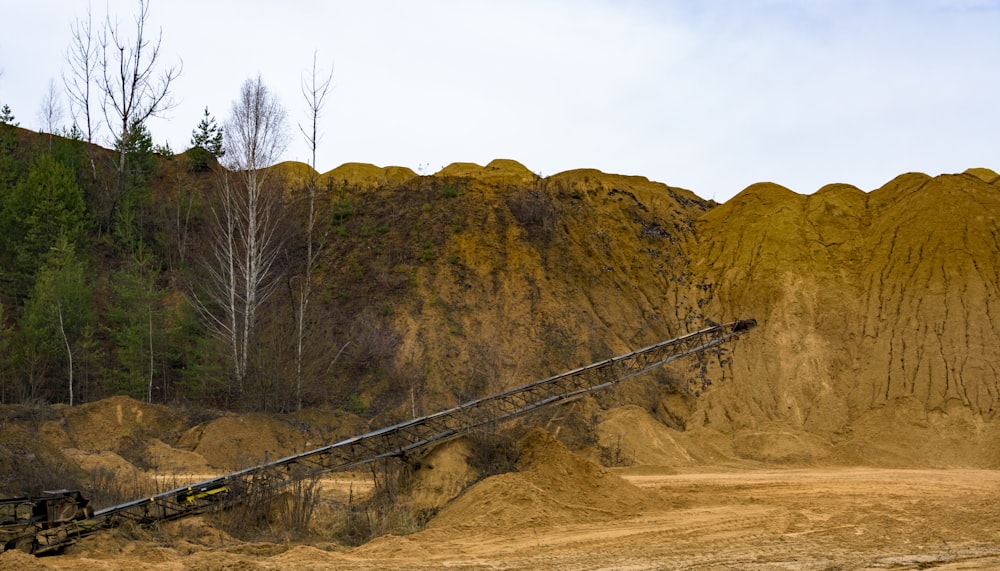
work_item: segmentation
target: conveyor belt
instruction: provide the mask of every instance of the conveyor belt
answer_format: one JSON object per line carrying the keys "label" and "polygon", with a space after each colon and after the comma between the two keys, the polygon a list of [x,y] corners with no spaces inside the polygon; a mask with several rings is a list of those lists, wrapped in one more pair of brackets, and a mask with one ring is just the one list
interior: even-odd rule
{"label": "conveyor belt", "polygon": [[232,505],[263,490],[322,473],[348,469],[389,457],[403,457],[435,444],[455,438],[485,425],[510,419],[553,404],[564,403],[607,388],[670,362],[717,346],[756,326],[756,320],[746,319],[707,328],[484,398],[474,400],[453,408],[344,440],[340,442],[144,498],[98,510],[84,519],[63,522],[35,533],[32,552],[41,553],[57,549],[79,538],[129,519],[142,524],[175,519],[200,512],[211,506]]}

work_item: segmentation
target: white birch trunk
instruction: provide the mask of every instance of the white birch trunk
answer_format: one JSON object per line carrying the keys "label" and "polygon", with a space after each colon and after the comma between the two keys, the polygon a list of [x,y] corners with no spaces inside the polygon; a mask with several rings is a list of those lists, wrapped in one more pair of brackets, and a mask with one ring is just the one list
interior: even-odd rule
{"label": "white birch trunk", "polygon": [[66,348],[68,359],[68,364],[69,382],[68,386],[69,392],[69,405],[73,407],[74,403],[73,355],[65,328],[62,310],[61,309],[61,303],[57,301],[56,306],[60,329]]}

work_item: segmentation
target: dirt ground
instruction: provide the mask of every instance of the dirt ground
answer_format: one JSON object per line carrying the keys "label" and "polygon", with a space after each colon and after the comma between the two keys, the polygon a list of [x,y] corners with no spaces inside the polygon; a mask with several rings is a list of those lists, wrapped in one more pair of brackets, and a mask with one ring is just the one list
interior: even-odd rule
{"label": "dirt ground", "polygon": [[[85,544],[68,555],[36,559],[13,552],[0,555],[0,570],[17,569],[103,570],[160,569],[552,569],[752,569],[771,570],[888,569],[1000,569],[1000,472],[984,470],[898,470],[850,468],[737,471],[727,468],[678,474],[669,469],[643,467],[590,473],[591,477],[606,478],[649,498],[648,506],[619,504],[633,513],[568,508],[580,514],[576,520],[534,517],[492,526],[470,513],[463,524],[445,514],[424,531],[404,537],[386,536],[353,550],[331,544],[291,545],[235,543],[183,549],[147,542]],[[504,510],[536,515],[543,501],[527,505],[508,504]],[[350,485],[340,475],[330,487]],[[551,500],[561,496],[535,491]]]}
{"label": "dirt ground", "polygon": [[[683,569],[814,570],[855,569],[1000,569],[1000,470],[950,463],[944,448],[933,468],[915,462],[907,466],[845,463],[845,455],[827,454],[828,462],[768,463],[734,454],[708,434],[670,432],[636,407],[623,407],[602,416],[601,437],[629,467],[605,468],[591,456],[573,453],[550,432],[535,428],[519,437],[514,471],[475,481],[468,442],[460,439],[441,445],[423,457],[408,486],[410,507],[435,514],[421,532],[381,537],[357,548],[338,541],[335,528],[346,521],[339,507],[372,493],[372,471],[329,474],[318,483],[323,498],[306,541],[250,542],[237,540],[200,515],[150,529],[123,528],[86,537],[60,555],[37,558],[15,550],[0,554],[0,571],[43,569],[92,571],[257,569]],[[147,440],[151,471],[138,471],[120,455],[79,438],[80,431],[61,433],[52,426],[67,458],[87,467],[92,463],[120,477],[138,474],[157,490],[221,475],[230,457],[217,453],[209,463],[198,449],[223,451],[210,429],[223,423],[263,434],[252,454],[273,456],[281,442],[308,445],[314,437],[287,423],[261,422],[252,418],[238,425],[227,417],[210,421],[200,433],[185,432],[186,450],[153,438]],[[99,437],[143,430],[166,433],[151,421],[156,410],[145,410],[132,403],[115,401],[72,413],[112,419]],[[142,411],[143,425],[131,421]]]}

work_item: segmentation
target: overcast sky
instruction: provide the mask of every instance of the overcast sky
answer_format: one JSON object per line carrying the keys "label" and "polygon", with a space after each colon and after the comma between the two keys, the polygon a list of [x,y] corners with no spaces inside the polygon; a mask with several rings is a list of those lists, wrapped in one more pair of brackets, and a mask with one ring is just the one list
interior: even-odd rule
{"label": "overcast sky", "polygon": [[[427,175],[457,161],[485,164],[495,158],[513,158],[543,176],[582,167],[648,177],[723,202],[753,182],[772,181],[809,195],[828,182],[848,182],[869,192],[903,172],[958,172],[977,165],[1000,170],[1000,0],[888,0],[440,1],[152,0],[150,26],[162,30],[162,65],[183,62],[183,73],[174,84],[175,110],[149,124],[155,141],[184,151],[206,105],[222,123],[244,80],[259,73],[287,110],[293,138],[284,158],[308,161],[308,150],[296,125],[308,120],[299,84],[318,50],[320,68],[333,69],[335,86],[322,122],[318,166],[322,173],[348,161],[407,166]],[[34,0],[5,3],[0,48],[0,102],[9,104],[23,127],[38,129],[40,103],[52,78],[60,85],[72,19],[86,15],[85,1]],[[138,0],[93,1],[94,19],[102,20],[108,11],[129,30]]]}

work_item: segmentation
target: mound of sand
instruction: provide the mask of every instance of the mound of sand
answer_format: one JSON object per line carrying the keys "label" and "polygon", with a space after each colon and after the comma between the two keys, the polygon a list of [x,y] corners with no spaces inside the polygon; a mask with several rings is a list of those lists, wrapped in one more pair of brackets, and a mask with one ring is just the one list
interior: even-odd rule
{"label": "mound of sand", "polygon": [[988,183],[994,184],[1000,181],[1000,174],[991,169],[985,168],[968,168],[963,174],[973,175]]}
{"label": "mound of sand", "polygon": [[5,424],[0,431],[0,496],[12,496],[33,495],[47,489],[53,489],[79,487],[85,476],[67,455],[29,430],[17,425]]}
{"label": "mound of sand", "polygon": [[174,439],[183,427],[184,420],[182,411],[163,406],[145,403],[123,396],[119,396],[64,409],[64,417],[61,424],[74,448],[88,451],[117,450],[135,440],[141,440],[147,434],[169,441]]}
{"label": "mound of sand", "polygon": [[693,271],[716,286],[704,314],[726,319],[753,314],[762,326],[731,348],[731,366],[709,372],[713,378],[733,379],[717,385],[699,401],[687,424],[709,426],[734,436],[733,446],[740,457],[776,462],[829,460],[897,466],[930,465],[993,466],[995,460],[979,452],[994,446],[1000,388],[993,364],[1000,358],[1000,295],[996,256],[1000,199],[991,171],[974,169],[959,175],[904,174],[866,195],[849,185],[830,185],[807,197],[771,184],[755,184],[698,220],[699,248],[690,252],[697,262]]}
{"label": "mound of sand", "polygon": [[318,174],[311,166],[305,163],[297,161],[287,161],[276,164],[269,168],[269,172],[280,177],[283,181],[286,188],[290,190],[304,187],[305,182],[312,176]]}
{"label": "mound of sand", "polygon": [[668,428],[642,408],[634,405],[627,405],[604,412],[598,425],[599,446],[610,453],[611,458],[627,465],[668,466],[689,466],[698,462],[674,437],[679,433]]}
{"label": "mound of sand", "polygon": [[394,186],[402,184],[409,180],[418,176],[415,172],[408,168],[392,166],[383,168],[367,163],[359,163],[353,162],[341,165],[321,175],[321,181],[325,184],[330,183],[336,188],[353,188],[364,189],[385,186]]}
{"label": "mound of sand", "polygon": [[433,175],[437,177],[477,177],[481,175],[483,170],[482,166],[475,163],[467,162],[452,162]]}
{"label": "mound of sand", "polygon": [[477,471],[469,465],[470,445],[466,440],[462,439],[448,442],[436,447],[422,459],[413,475],[409,490],[412,505],[416,509],[425,509],[441,507],[457,496],[473,481],[478,477]]}
{"label": "mound of sand", "polygon": [[160,474],[204,474],[211,471],[209,464],[201,454],[173,447],[154,437],[146,443],[146,456],[150,469]]}
{"label": "mound of sand", "polygon": [[268,460],[273,460],[306,450],[306,443],[310,441],[306,425],[296,425],[284,420],[263,414],[247,414],[240,416],[224,416],[189,430],[180,438],[178,445],[199,455],[212,467],[227,470],[233,470],[258,464]]}
{"label": "mound of sand", "polygon": [[790,464],[809,464],[826,459],[830,454],[828,444],[818,437],[801,431],[790,430],[777,426],[770,430],[742,431],[733,436],[733,450],[739,458],[769,463]]}
{"label": "mound of sand", "polygon": [[992,469],[1000,469],[1000,425],[972,412],[955,401],[941,410],[926,411],[918,398],[911,397],[898,399],[887,405],[865,412],[852,426],[844,441],[835,446],[836,459],[843,464],[864,464],[882,467],[911,467],[915,458],[921,458],[927,467],[942,468],[982,467]]}
{"label": "mound of sand", "polygon": [[451,163],[435,174],[435,176],[444,177],[474,178],[487,183],[498,183],[522,185],[528,185],[537,181],[539,177],[528,169],[522,164],[516,161],[508,159],[495,159],[484,167],[474,163],[462,162]]}
{"label": "mound of sand", "polygon": [[0,553],[0,571],[45,571],[53,569],[38,558],[25,552],[16,549]]}
{"label": "mound of sand", "polygon": [[87,451],[76,449],[65,449],[64,454],[86,472],[93,475],[103,473],[103,480],[113,482],[127,492],[146,493],[156,490],[156,485],[148,474],[136,468],[132,463],[112,451]]}
{"label": "mound of sand", "polygon": [[442,509],[428,526],[433,529],[447,528],[508,529],[548,526],[578,522],[583,519],[596,520],[633,516],[652,508],[664,508],[664,502],[660,497],[638,488],[596,464],[570,452],[549,433],[536,428],[520,442],[518,471],[488,478],[472,486],[461,496]]}
{"label": "mound of sand", "polygon": [[[182,469],[197,467],[201,460],[214,468],[229,470],[242,468],[331,444],[344,438],[365,432],[367,428],[362,420],[356,415],[340,412],[315,409],[279,416],[255,413],[224,416],[190,429],[179,438],[176,447],[194,453],[175,456]],[[161,450],[169,452],[161,446]]]}

